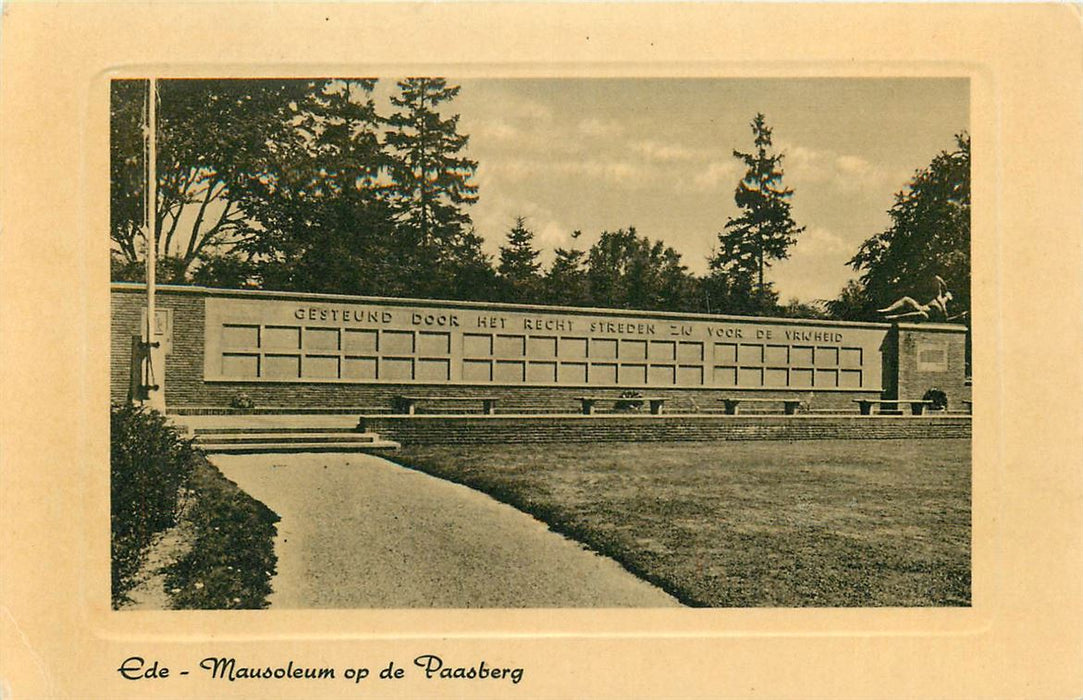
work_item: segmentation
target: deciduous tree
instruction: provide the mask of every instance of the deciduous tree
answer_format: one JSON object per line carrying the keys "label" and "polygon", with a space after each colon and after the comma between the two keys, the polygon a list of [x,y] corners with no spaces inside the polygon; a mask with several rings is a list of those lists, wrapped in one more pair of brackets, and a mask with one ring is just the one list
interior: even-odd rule
{"label": "deciduous tree", "polygon": [[661,242],[639,236],[634,227],[613,232],[604,231],[587,256],[587,276],[592,304],[604,307],[655,310],[683,310],[687,308],[692,280],[677,251]]}
{"label": "deciduous tree", "polygon": [[894,206],[889,210],[891,227],[865,241],[848,264],[861,273],[860,279],[866,303],[863,307],[867,315],[869,310],[885,306],[902,296],[910,296],[925,301],[937,292],[936,276],[943,278],[954,297],[948,313],[956,316],[968,312],[970,307],[970,138],[966,133],[957,134],[955,149],[936,154],[929,166],[917,172],[904,190],[896,194]]}

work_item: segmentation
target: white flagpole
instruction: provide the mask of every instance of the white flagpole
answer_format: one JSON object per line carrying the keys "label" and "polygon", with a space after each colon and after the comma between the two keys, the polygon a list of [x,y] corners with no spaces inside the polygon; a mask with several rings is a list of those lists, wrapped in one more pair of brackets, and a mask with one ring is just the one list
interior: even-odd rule
{"label": "white flagpole", "polygon": [[152,77],[149,81],[148,92],[146,138],[146,173],[145,231],[147,244],[146,255],[147,307],[146,326],[146,365],[145,380],[146,404],[152,408],[164,411],[165,405],[162,384],[164,369],[161,359],[165,356],[161,351],[156,335],[156,300],[155,296],[157,247],[156,224],[157,180],[157,149],[156,145],[157,109],[157,79]]}

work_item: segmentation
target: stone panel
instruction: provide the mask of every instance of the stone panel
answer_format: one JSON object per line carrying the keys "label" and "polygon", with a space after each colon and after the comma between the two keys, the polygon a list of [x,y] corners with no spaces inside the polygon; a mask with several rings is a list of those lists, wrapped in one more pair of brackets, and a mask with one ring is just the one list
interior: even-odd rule
{"label": "stone panel", "polygon": [[222,326],[222,346],[226,349],[246,349],[259,347],[259,325],[233,325],[231,324]]}
{"label": "stone panel", "polygon": [[328,356],[308,355],[304,357],[302,369],[304,378],[321,378],[334,379],[339,378],[340,360],[340,356]]}
{"label": "stone panel", "polygon": [[647,382],[647,366],[636,364],[622,364],[619,368],[619,384],[637,385],[644,384]]}
{"label": "stone panel", "polygon": [[223,374],[239,378],[251,378],[256,379],[259,375],[259,355],[253,354],[248,355],[242,354],[223,354]]}
{"label": "stone panel", "polygon": [[304,348],[306,352],[315,350],[320,351],[339,350],[339,332],[337,328],[304,328]]}
{"label": "stone panel", "polygon": [[343,345],[345,351],[354,353],[375,354],[378,350],[378,332],[374,330],[362,330],[346,329],[344,332]]}
{"label": "stone panel", "polygon": [[299,350],[301,346],[300,340],[301,336],[299,327],[268,326],[263,329],[260,345],[262,349],[287,350]]}
{"label": "stone panel", "polygon": [[279,380],[298,379],[300,375],[300,355],[267,354],[263,356],[260,378]]}

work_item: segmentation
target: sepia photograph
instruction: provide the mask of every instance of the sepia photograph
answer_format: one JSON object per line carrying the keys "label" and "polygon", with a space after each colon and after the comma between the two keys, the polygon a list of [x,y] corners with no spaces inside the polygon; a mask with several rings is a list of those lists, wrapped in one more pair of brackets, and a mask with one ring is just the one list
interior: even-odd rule
{"label": "sepia photograph", "polygon": [[1083,547],[1081,242],[1083,238],[1083,32],[1070,5],[831,3],[14,3],[0,17],[0,698],[840,698],[1083,697]]}
{"label": "sepia photograph", "polygon": [[969,78],[160,78],[149,76],[110,83],[110,397],[112,606],[117,610],[350,608],[970,607],[972,350]]}

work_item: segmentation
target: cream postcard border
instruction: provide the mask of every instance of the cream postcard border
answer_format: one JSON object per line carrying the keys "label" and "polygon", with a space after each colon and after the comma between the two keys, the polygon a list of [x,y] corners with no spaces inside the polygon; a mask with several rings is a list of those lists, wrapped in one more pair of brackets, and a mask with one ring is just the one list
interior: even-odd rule
{"label": "cream postcard border", "polygon": [[[1081,43],[1078,10],[1067,6],[909,6],[648,4],[231,4],[24,4],[4,6],[0,99],[3,169],[0,173],[0,343],[3,365],[0,578],[0,697],[295,696],[652,696],[885,696],[1080,695],[1083,680],[1081,567],[1080,362]],[[108,78],[126,76],[393,75],[405,72],[454,76],[966,76],[972,80],[974,309],[973,606],[961,609],[496,610],[115,612],[108,607]],[[378,664],[435,652],[464,663],[497,658],[527,668],[522,685],[437,683],[411,678],[387,685],[227,683],[192,676],[182,681],[123,681],[114,669],[132,653],[188,667],[208,655],[232,655],[262,665],[295,661],[341,666]]]}

